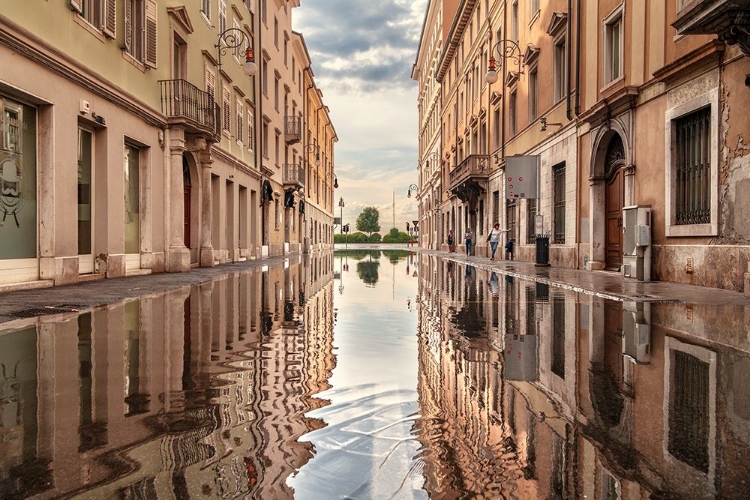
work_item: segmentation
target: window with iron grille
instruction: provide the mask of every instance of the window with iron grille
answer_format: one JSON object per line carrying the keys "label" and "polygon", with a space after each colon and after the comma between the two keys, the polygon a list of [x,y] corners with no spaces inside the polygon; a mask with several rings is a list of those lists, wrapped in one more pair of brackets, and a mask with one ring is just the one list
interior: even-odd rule
{"label": "window with iron grille", "polygon": [[565,217],[566,213],[565,206],[565,163],[561,163],[553,167],[552,171],[553,175],[554,218],[553,222],[554,232],[554,244],[565,244]]}
{"label": "window with iron grille", "polygon": [[511,281],[506,281],[506,294],[505,329],[505,335],[515,335],[519,334],[519,286],[517,282]]}
{"label": "window with iron grille", "polygon": [[536,243],[535,224],[535,220],[537,213],[537,199],[533,198],[529,198],[527,201],[527,243],[532,244]]}
{"label": "window with iron grille", "polygon": [[692,224],[703,224],[711,222],[711,192],[710,125],[710,106],[676,120],[675,126],[676,130],[675,201],[675,224],[679,225]]}
{"label": "window with iron grille", "polygon": [[537,333],[536,312],[536,308],[535,304],[536,298],[536,293],[535,288],[531,286],[526,286],[526,335],[534,335]]}
{"label": "window with iron grille", "polygon": [[705,473],[709,468],[709,435],[710,431],[709,412],[709,365],[693,355],[677,350],[672,350],[673,369],[670,384],[668,451],[673,456],[685,463]]}
{"label": "window with iron grille", "polygon": [[493,224],[496,222],[500,222],[500,202],[499,191],[493,191],[493,195],[492,218]]}

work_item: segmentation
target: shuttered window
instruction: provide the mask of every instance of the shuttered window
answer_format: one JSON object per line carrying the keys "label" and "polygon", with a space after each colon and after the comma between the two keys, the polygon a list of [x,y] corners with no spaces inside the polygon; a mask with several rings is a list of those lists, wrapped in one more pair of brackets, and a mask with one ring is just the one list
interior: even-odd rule
{"label": "shuttered window", "polygon": [[224,82],[222,93],[222,101],[223,111],[222,115],[223,121],[223,130],[230,132],[231,130],[230,122],[231,118],[231,92],[226,82]]}
{"label": "shuttered window", "polygon": [[254,150],[254,115],[248,103],[247,120],[248,137],[247,140],[248,150],[253,153]]}
{"label": "shuttered window", "polygon": [[150,68],[155,68],[157,64],[157,5],[156,0],[123,0],[124,35],[123,39],[125,51],[136,60]]}
{"label": "shuttered window", "polygon": [[242,99],[237,99],[235,112],[236,116],[236,124],[237,128],[236,133],[236,140],[241,144],[244,140],[244,107]]}

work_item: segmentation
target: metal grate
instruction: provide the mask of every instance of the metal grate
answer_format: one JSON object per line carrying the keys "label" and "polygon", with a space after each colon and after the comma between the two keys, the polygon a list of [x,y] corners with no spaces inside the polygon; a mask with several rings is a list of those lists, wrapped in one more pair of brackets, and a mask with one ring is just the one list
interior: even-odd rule
{"label": "metal grate", "polygon": [[4,314],[7,316],[19,318],[29,318],[72,312],[77,312],[86,307],[86,306],[71,304],[59,304],[61,305],[47,306],[39,308],[33,308],[25,309]]}
{"label": "metal grate", "polygon": [[554,212],[554,244],[565,244],[565,174],[566,172],[565,163],[553,166]]}
{"label": "metal grate", "polygon": [[710,182],[710,108],[706,108],[679,119],[676,123],[676,139],[677,158],[676,173],[677,180],[675,188],[676,201],[675,206],[677,224],[701,224],[710,222],[710,207],[711,203]]}

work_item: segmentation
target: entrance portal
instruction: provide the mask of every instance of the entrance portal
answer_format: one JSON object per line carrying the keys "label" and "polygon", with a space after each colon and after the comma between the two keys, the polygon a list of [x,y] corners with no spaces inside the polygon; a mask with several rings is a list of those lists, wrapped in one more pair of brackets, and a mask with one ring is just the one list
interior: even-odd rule
{"label": "entrance portal", "polygon": [[625,155],[623,144],[619,135],[614,135],[610,141],[607,150],[605,162],[605,178],[606,182],[605,197],[605,212],[606,222],[605,229],[606,233],[605,240],[606,244],[605,269],[618,272],[622,264],[622,248],[623,240],[622,209],[624,205],[625,191],[624,175]]}

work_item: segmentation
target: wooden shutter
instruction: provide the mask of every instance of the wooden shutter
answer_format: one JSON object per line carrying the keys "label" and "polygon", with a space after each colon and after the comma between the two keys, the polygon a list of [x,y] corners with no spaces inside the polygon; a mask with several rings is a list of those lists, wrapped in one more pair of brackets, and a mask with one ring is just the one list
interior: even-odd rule
{"label": "wooden shutter", "polygon": [[80,14],[83,12],[82,4],[81,0],[69,0],[69,5],[70,9]]}
{"label": "wooden shutter", "polygon": [[145,58],[144,62],[147,67],[155,68],[157,64],[157,5],[156,0],[146,0],[145,19]]}
{"label": "wooden shutter", "polygon": [[123,13],[124,25],[123,46],[128,53],[132,53],[133,41],[133,35],[132,4],[133,0],[124,0],[124,8]]}
{"label": "wooden shutter", "polygon": [[104,0],[103,5],[104,12],[102,24],[102,30],[105,35],[110,38],[115,38],[116,34],[116,0]]}

